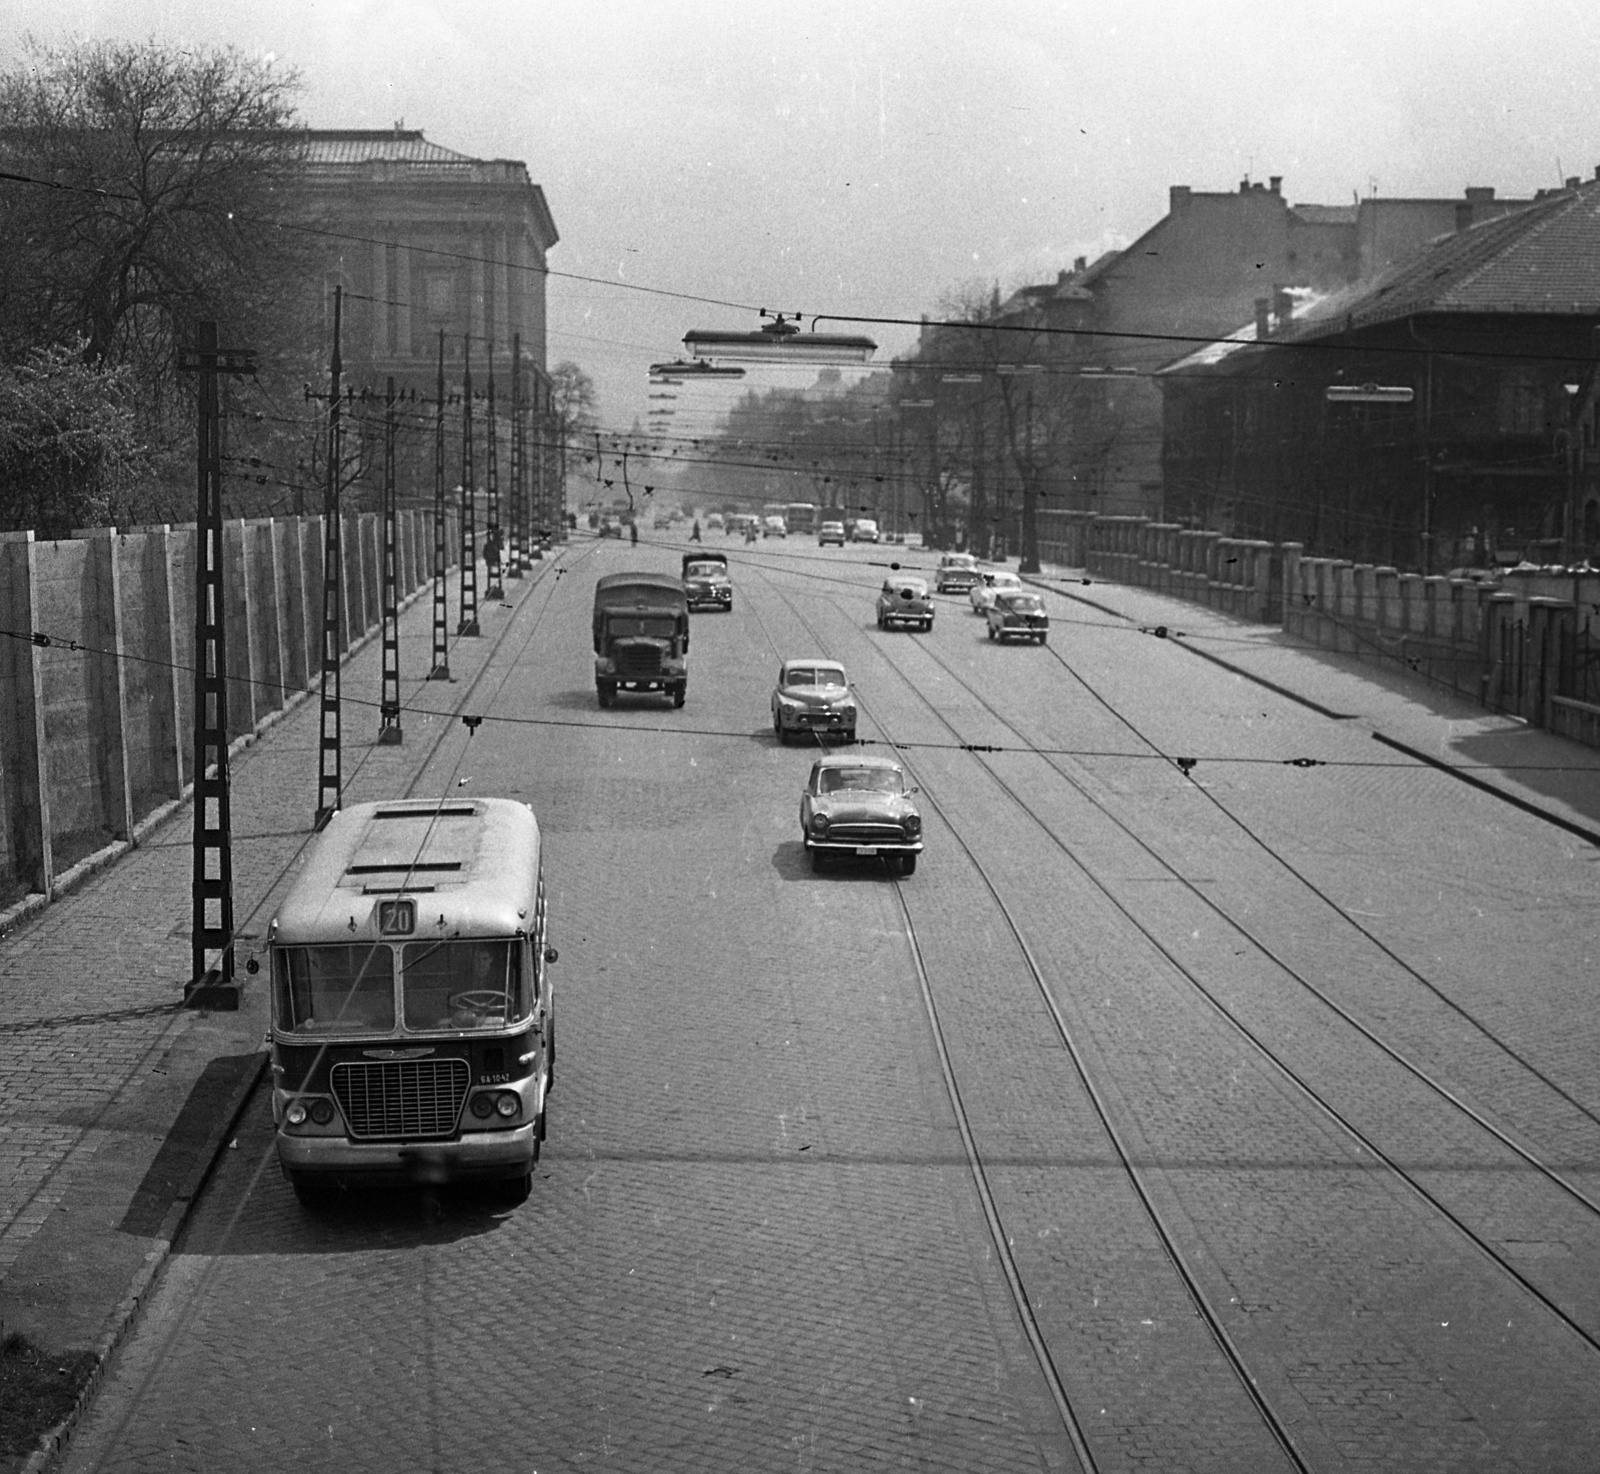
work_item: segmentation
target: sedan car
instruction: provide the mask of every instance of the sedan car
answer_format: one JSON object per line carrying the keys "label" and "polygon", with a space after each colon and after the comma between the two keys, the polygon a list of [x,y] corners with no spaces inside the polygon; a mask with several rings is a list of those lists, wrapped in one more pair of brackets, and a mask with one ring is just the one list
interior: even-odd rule
{"label": "sedan car", "polygon": [[912,875],[923,846],[921,817],[911,798],[901,763],[889,757],[831,754],[816,761],[801,797],[800,820],[803,842],[811,855],[813,870],[821,871],[828,857],[884,858],[903,875]]}
{"label": "sedan car", "polygon": [[958,592],[969,592],[975,584],[982,581],[976,558],[972,555],[964,553],[946,553],[941,558],[935,576],[935,589],[937,593]]}
{"label": "sedan car", "polygon": [[1004,569],[982,571],[979,582],[972,587],[969,598],[975,613],[983,614],[999,593],[1020,591],[1024,588],[1019,575]]}
{"label": "sedan car", "polygon": [[875,544],[881,540],[880,530],[876,520],[869,518],[858,518],[853,521],[850,531],[851,542],[869,542]]}
{"label": "sedan car", "polygon": [[986,611],[989,638],[993,641],[1003,641],[1012,638],[1034,640],[1041,644],[1046,642],[1049,618],[1040,595],[1032,590],[998,592]]}
{"label": "sedan car", "polygon": [[793,734],[810,734],[819,738],[832,736],[853,742],[856,736],[857,706],[840,663],[818,657],[789,659],[782,663],[771,701],[774,734],[780,743],[786,743]]}
{"label": "sedan car", "polygon": [[682,576],[686,591],[688,608],[692,611],[705,606],[731,611],[733,604],[733,593],[726,555],[719,553],[685,555],[682,560]]}
{"label": "sedan car", "polygon": [[623,535],[623,525],[620,518],[615,516],[607,516],[602,519],[599,529],[599,536],[603,538],[614,537],[620,539]]}
{"label": "sedan car", "polygon": [[842,548],[845,544],[845,533],[843,523],[836,521],[826,521],[820,524],[818,532],[818,546],[835,543]]}
{"label": "sedan car", "polygon": [[926,581],[920,578],[903,576],[885,579],[877,600],[877,626],[883,630],[897,625],[905,625],[928,631],[933,628],[934,614],[931,596]]}

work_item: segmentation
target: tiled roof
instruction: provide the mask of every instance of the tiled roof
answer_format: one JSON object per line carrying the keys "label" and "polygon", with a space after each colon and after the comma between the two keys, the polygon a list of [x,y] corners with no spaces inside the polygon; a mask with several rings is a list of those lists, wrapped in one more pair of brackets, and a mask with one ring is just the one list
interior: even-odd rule
{"label": "tiled roof", "polygon": [[409,163],[476,163],[472,156],[453,151],[427,141],[420,130],[396,130],[308,130],[305,135],[307,162],[318,165],[339,164],[356,164],[379,160]]}
{"label": "tiled roof", "polygon": [[1443,313],[1600,315],[1600,180],[1556,194],[1506,215],[1491,218],[1439,239],[1419,255],[1390,270],[1345,305],[1339,316],[1298,324],[1281,337],[1306,339],[1423,314]]}

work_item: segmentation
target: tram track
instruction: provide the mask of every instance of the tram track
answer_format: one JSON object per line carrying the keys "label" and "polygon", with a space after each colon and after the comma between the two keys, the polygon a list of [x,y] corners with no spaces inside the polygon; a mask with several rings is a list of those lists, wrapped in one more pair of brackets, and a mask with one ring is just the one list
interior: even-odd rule
{"label": "tram track", "polygon": [[[982,762],[991,780],[1198,994],[1271,1065],[1435,1211],[1443,1216],[1479,1251],[1591,1349],[1600,1353],[1600,1333],[1581,1323],[1490,1242],[1331,1101],[1240,1018],[1075,854],[1070,845],[1041,819],[1027,799],[988,762]],[[1512,1138],[1416,1062],[1384,1040],[1286,960],[1251,928],[1222,907],[1052,758],[1040,754],[1040,760],[1171,876],[1187,893],[1215,915],[1284,976],[1305,991],[1437,1097],[1591,1215],[1600,1220],[1600,1203],[1541,1157]],[[1033,748],[1032,740],[932,648],[919,642],[919,650],[962,687],[995,720],[1014,732],[1025,748]],[[1482,1026],[1470,1020],[1488,1038],[1593,1123],[1600,1124],[1592,1112],[1530,1066]],[[964,735],[899,667],[889,662],[913,692],[959,742]],[[1401,960],[1313,886],[1318,899],[1393,961]],[[1070,673],[1071,667],[1058,651],[1048,652]],[[1207,799],[1225,814],[1227,809],[1209,793]],[[1409,975],[1425,982],[1415,970],[1402,963]],[[1291,867],[1283,869],[1308,885]],[[981,762],[985,755],[974,750],[972,757]]]}
{"label": "tram track", "polygon": [[[1261,1392],[1258,1383],[1188,1263],[1170,1226],[1166,1223],[1064,1020],[1014,913],[1002,897],[997,886],[948,813],[925,784],[921,789],[962,849],[1002,917],[1073,1066],[1074,1072],[1120,1165],[1195,1310],[1289,1468],[1307,1474],[1313,1467]],[[948,1039],[925,963],[918,927],[899,877],[891,877],[932,1038],[966,1161],[1013,1305],[1064,1429],[1085,1474],[1097,1474],[1101,1467],[1035,1311],[990,1182],[985,1160],[963,1098]],[[816,629],[775,584],[768,584],[806,631],[816,639]],[[857,705],[887,739],[887,730],[857,689]],[[758,611],[756,617],[774,650],[779,648]]]}
{"label": "tram track", "polygon": [[[1354,1122],[1242,1020],[1136,916],[1132,910],[1074,854],[1072,848],[1036,812],[1020,791],[1000,773],[994,760],[983,759],[981,767],[1010,802],[1044,833],[1048,840],[1156,950],[1170,968],[1204,999],[1207,1005],[1273,1069],[1290,1082],[1300,1094],[1339,1129],[1440,1216],[1490,1264],[1536,1302],[1590,1350],[1600,1351],[1600,1338],[1512,1262],[1505,1253],[1455,1211]],[[1359,1021],[1354,1015],[1288,963],[1262,938],[1196,886],[1152,844],[1139,835],[1059,763],[1038,752],[1037,744],[933,648],[931,642],[917,641],[916,648],[948,678],[957,682],[985,713],[1021,739],[1018,747],[1045,762],[1055,776],[1068,784],[1077,798],[1092,805],[1167,873],[1282,974],[1314,998],[1362,1038],[1494,1141],[1590,1215],[1600,1215],[1600,1205],[1554,1166],[1509,1136],[1422,1067]],[[921,783],[923,792],[982,879],[992,902],[1002,915],[1032,975],[1041,1000],[1052,1018],[1082,1086],[1091,1099],[1156,1232],[1161,1238],[1169,1258],[1217,1344],[1292,1466],[1299,1468],[1309,1467],[1285,1429],[1262,1399],[1256,1377],[1252,1376],[1211,1307],[1197,1278],[1184,1266],[1181,1254],[1119,1133],[1029,946],[1017,918],[949,812],[925,781]],[[934,1031],[952,1102],[960,1120],[973,1174],[991,1217],[991,1230],[999,1244],[1005,1236],[987,1198],[981,1155],[966,1127],[959,1086],[953,1075],[938,1013],[922,962],[915,922],[898,881],[896,889],[925,998],[930,1024]],[[1356,927],[1362,936],[1443,1000],[1442,992],[1353,919],[1270,849],[1268,853],[1325,905]],[[884,660],[916,698],[949,731],[959,747],[975,758],[981,758],[983,744],[969,742],[967,737],[893,659]],[[1595,1116],[1569,1093],[1526,1062],[1474,1019],[1457,1009],[1468,1022],[1586,1118],[1594,1122]],[[784,591],[770,580],[768,584],[820,647],[829,647]],[[890,748],[896,748],[892,733],[857,688],[857,701],[863,716],[872,721]],[[1030,1317],[1018,1282],[1013,1284],[1013,1296],[1025,1321]],[[1082,680],[1058,651],[1050,650],[1057,662],[1077,680]],[[1212,794],[1206,796],[1234,823],[1249,832]],[[1150,740],[1107,705],[1114,715],[1146,742]],[[1046,1347],[1040,1364],[1045,1367],[1049,1351]],[[872,643],[882,652],[882,637]],[[1053,1379],[1053,1370],[1047,1370],[1047,1379]],[[1071,1423],[1070,1412],[1063,1419]]]}

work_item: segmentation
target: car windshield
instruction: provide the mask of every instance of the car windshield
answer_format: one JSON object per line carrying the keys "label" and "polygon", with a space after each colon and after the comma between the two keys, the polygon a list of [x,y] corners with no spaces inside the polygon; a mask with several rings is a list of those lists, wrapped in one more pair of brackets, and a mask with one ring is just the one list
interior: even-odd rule
{"label": "car windshield", "polygon": [[290,946],[273,949],[273,965],[278,1027],[296,1033],[382,1033],[394,1030],[393,951],[387,944],[362,943],[350,945]]}
{"label": "car windshield", "polygon": [[524,1014],[519,944],[505,940],[460,940],[410,943],[403,948],[403,991],[405,1027],[410,1030],[458,1029],[503,1026]]}
{"label": "car windshield", "polygon": [[794,667],[789,670],[785,684],[791,686],[844,687],[846,683],[842,669],[834,668]]}
{"label": "car windshield", "polygon": [[724,572],[724,565],[716,562],[696,562],[690,564],[687,571],[687,576],[694,578],[708,578],[713,577]]}
{"label": "car windshield", "polygon": [[903,793],[904,783],[902,774],[895,769],[871,767],[822,768],[819,783],[820,791],[825,794],[850,789],[895,794]]}
{"label": "car windshield", "polygon": [[1042,608],[1042,601],[1038,595],[1030,593],[1020,593],[1007,596],[1002,602],[1006,607],[1015,611],[1028,613],[1037,612]]}

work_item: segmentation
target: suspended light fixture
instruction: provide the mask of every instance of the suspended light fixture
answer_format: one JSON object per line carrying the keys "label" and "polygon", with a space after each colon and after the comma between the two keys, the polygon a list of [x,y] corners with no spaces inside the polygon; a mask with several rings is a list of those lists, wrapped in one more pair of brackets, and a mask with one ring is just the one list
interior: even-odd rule
{"label": "suspended light fixture", "polygon": [[861,335],[801,332],[797,322],[780,312],[755,332],[727,332],[711,330],[689,330],[682,341],[694,359],[721,359],[747,362],[840,365],[868,363],[878,348],[874,340]]}
{"label": "suspended light fixture", "polygon": [[652,364],[648,370],[652,380],[659,382],[681,382],[685,379],[726,378],[733,379],[744,378],[746,370],[731,366],[718,366],[705,362],[689,360],[675,360],[670,362]]}

